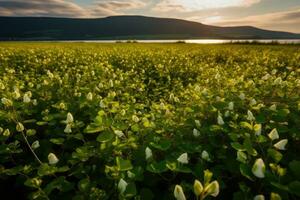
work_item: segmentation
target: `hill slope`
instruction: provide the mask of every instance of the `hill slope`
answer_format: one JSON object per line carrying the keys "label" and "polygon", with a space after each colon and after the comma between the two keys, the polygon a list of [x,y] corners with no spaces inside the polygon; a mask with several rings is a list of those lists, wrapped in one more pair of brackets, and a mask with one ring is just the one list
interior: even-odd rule
{"label": "hill slope", "polygon": [[104,39],[186,39],[193,38],[248,39],[293,39],[300,38],[300,34],[295,34],[291,33],[265,30],[249,26],[231,27],[221,27],[205,25],[200,23],[177,19],[165,18],[160,18],[137,16],[116,16],[112,17],[93,19],[52,18],[40,17],[0,17],[0,40],[81,40]]}

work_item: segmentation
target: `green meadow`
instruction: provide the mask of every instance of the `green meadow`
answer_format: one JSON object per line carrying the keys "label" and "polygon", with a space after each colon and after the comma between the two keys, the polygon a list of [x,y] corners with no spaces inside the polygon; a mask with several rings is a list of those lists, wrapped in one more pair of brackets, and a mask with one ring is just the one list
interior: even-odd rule
{"label": "green meadow", "polygon": [[29,43],[0,43],[0,190],[2,195],[6,194],[18,199],[72,199],[76,200],[95,199],[111,199],[156,200],[160,199],[195,200],[212,199],[259,200],[265,199],[278,200],[282,199],[295,200],[300,199],[300,45],[227,44],[211,45],[183,44],[151,44],[49,43]]}

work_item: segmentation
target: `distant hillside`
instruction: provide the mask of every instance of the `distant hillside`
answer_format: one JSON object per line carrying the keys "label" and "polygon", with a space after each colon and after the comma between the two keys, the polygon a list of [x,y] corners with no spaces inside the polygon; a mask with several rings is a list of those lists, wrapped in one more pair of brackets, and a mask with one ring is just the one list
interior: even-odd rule
{"label": "distant hillside", "polygon": [[137,16],[116,16],[96,19],[82,19],[60,18],[32,17],[0,17],[0,40],[84,40],[107,39],[190,39],[194,38],[215,39],[300,39],[300,34],[295,34],[291,33],[265,30],[249,26],[231,27],[221,27],[206,25],[200,23],[183,20],[167,18],[160,18]]}

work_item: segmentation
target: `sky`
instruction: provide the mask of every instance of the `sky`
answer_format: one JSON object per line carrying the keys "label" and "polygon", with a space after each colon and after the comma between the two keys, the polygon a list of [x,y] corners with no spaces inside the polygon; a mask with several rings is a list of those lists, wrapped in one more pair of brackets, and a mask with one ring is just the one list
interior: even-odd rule
{"label": "sky", "polygon": [[41,16],[54,17],[97,18],[118,15],[140,15],[158,17],[163,17],[183,19],[202,23],[210,25],[225,26],[234,26],[249,25],[272,30],[286,31],[300,33],[300,0],[0,0],[0,16]]}

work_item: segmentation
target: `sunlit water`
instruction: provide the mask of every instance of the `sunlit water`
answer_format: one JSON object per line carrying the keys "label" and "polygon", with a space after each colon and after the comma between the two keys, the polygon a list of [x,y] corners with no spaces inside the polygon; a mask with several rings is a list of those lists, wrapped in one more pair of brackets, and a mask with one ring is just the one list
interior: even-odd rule
{"label": "sunlit water", "polygon": [[[289,39],[269,40],[231,40],[213,39],[192,39],[188,40],[133,40],[139,43],[176,43],[179,41],[186,43],[205,44],[220,44],[227,43],[246,42],[253,42],[266,43],[270,43],[274,42],[282,44],[300,44],[300,39]],[[96,43],[111,43],[122,42],[126,42],[126,40],[77,40],[75,41],[62,41],[65,42],[77,42]]]}

